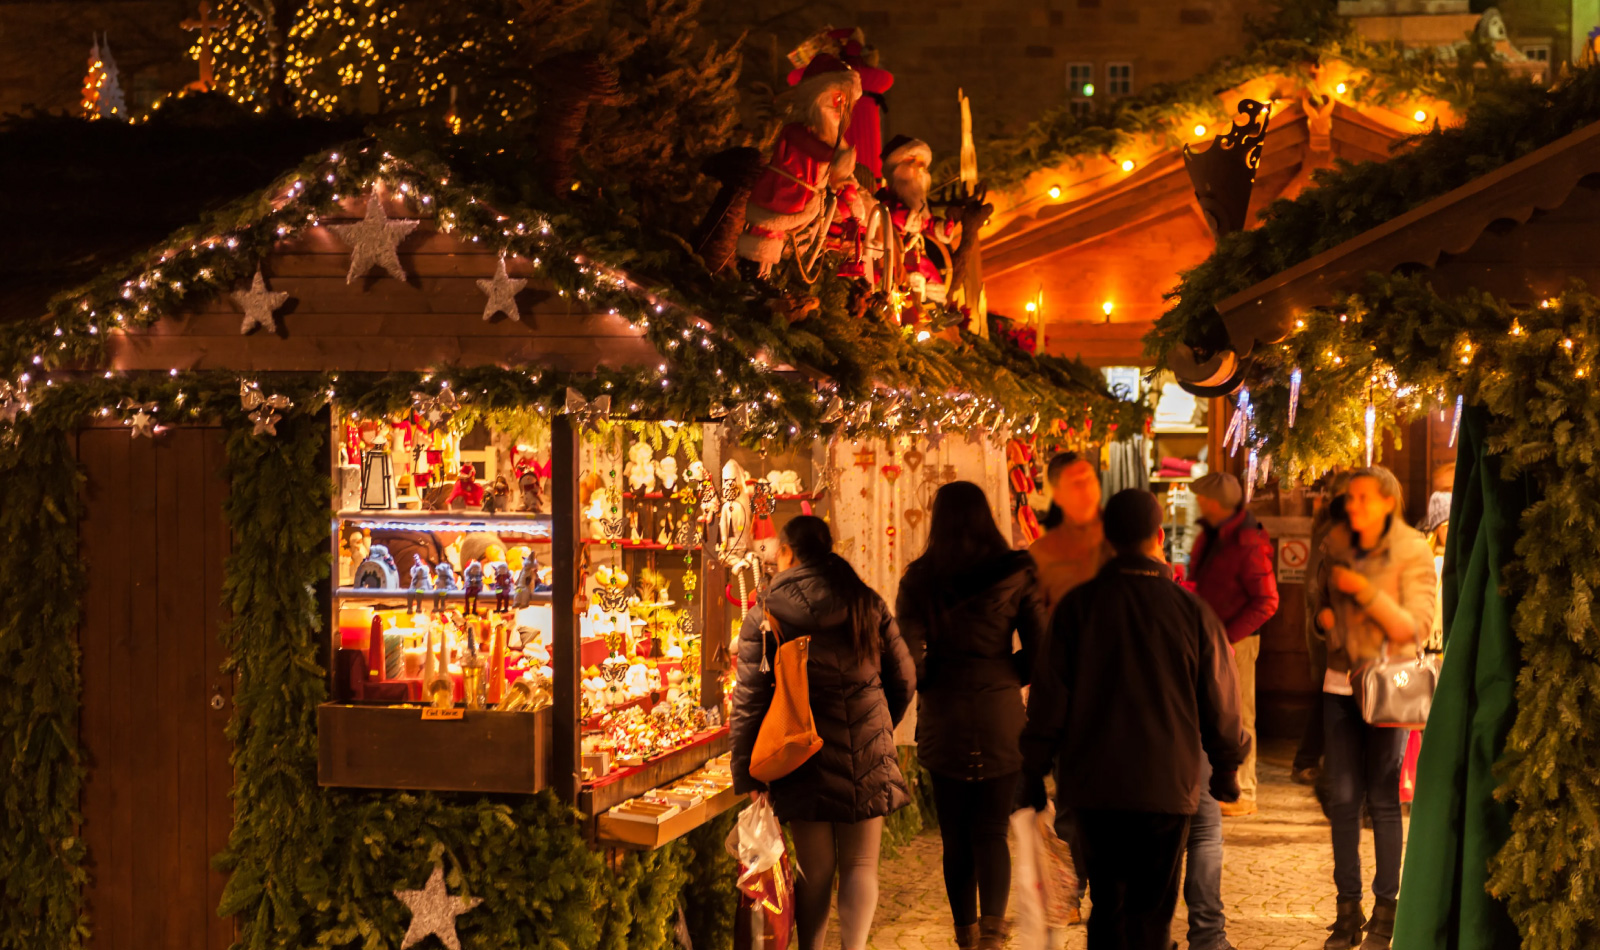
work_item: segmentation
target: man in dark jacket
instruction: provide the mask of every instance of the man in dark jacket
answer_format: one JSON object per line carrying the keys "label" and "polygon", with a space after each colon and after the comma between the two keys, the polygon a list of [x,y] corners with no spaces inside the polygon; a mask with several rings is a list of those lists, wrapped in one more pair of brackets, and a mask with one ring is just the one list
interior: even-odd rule
{"label": "man in dark jacket", "polygon": [[1054,613],[1046,658],[1036,671],[1023,739],[1024,774],[1032,801],[1043,805],[1043,779],[1057,760],[1071,766],[1057,770],[1058,824],[1075,823],[1088,871],[1093,907],[1088,926],[1089,950],[1167,950],[1178,891],[1179,871],[1190,820],[1198,805],[1203,753],[1213,766],[1209,789],[1221,801],[1238,798],[1236,771],[1251,745],[1240,724],[1237,686],[1222,624],[1198,597],[1177,585],[1161,556],[1164,540],[1161,506],[1149,492],[1132,489],[1113,495],[1104,512],[1105,534],[1117,554],[1094,579],[1069,593]]}
{"label": "man in dark jacket", "polygon": [[[1201,514],[1202,533],[1196,538],[1191,555],[1190,583],[1194,591],[1217,613],[1234,648],[1234,661],[1241,694],[1241,710],[1245,731],[1255,740],[1255,699],[1256,663],[1260,649],[1259,629],[1276,611],[1280,600],[1273,568],[1273,552],[1270,538],[1243,504],[1243,494],[1239,479],[1225,472],[1211,472],[1190,485]],[[1239,773],[1241,794],[1238,802],[1221,806],[1223,815],[1236,816],[1256,813],[1256,762],[1253,746]]]}

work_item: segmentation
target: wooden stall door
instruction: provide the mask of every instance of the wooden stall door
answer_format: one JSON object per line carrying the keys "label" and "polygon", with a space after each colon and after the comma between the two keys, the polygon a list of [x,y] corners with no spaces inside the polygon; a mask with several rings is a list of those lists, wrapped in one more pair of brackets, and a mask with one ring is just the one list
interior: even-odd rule
{"label": "wooden stall door", "polygon": [[210,867],[210,858],[224,847],[231,825],[229,743],[224,732],[231,709],[232,681],[221,673],[222,570],[230,539],[221,513],[225,493],[223,432],[216,428],[173,428],[150,438],[133,438],[127,429],[91,428],[79,433],[78,452],[87,474],[85,514],[79,540],[89,569],[81,631],[83,697],[80,736],[87,769],[82,801],[90,880],[85,890],[94,950],[222,950],[234,939],[234,921],[216,916],[225,876]]}

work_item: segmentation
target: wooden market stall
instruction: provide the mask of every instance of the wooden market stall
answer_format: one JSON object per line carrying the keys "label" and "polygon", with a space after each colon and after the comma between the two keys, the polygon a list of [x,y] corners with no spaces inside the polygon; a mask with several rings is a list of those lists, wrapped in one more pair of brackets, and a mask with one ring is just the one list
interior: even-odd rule
{"label": "wooden market stall", "polygon": [[[452,840],[474,876],[480,848],[528,855],[514,872],[558,906],[574,887],[641,887],[597,869],[632,867],[620,856],[698,834],[706,874],[726,864],[717,817],[736,803],[726,762],[729,642],[767,571],[774,531],[801,511],[830,516],[845,543],[891,586],[924,528],[934,488],[959,476],[1002,487],[1011,473],[993,443],[1012,430],[1108,434],[1143,421],[1080,366],[1009,350],[971,334],[957,345],[874,319],[844,335],[900,368],[890,384],[874,382],[818,320],[805,327],[854,382],[801,366],[770,333],[768,299],[733,280],[712,287],[603,263],[573,218],[494,203],[433,158],[400,158],[367,139],[316,154],[276,180],[56,299],[46,317],[11,321],[0,336],[0,436],[10,448],[7,577],[48,569],[62,583],[11,586],[10,603],[35,639],[31,717],[69,723],[37,769],[62,781],[34,836],[71,828],[77,851],[52,858],[39,887],[84,892],[60,905],[95,921],[93,947],[227,947],[243,925],[325,932],[353,913],[392,928],[405,912],[390,896]],[[320,859],[372,873],[359,894],[291,870]],[[532,927],[518,907],[495,906],[484,927]],[[679,848],[651,858],[653,868],[687,860]]]}

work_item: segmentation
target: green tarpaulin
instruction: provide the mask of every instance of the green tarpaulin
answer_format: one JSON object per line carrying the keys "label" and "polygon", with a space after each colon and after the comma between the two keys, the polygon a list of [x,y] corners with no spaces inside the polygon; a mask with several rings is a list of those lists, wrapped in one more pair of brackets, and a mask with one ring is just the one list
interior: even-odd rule
{"label": "green tarpaulin", "polygon": [[1446,646],[1440,681],[1421,747],[1394,942],[1395,950],[1511,950],[1521,943],[1503,906],[1485,892],[1488,862],[1509,836],[1510,808],[1494,800],[1494,767],[1514,718],[1519,652],[1512,626],[1513,603],[1501,593],[1503,566],[1512,558],[1518,518],[1529,500],[1523,482],[1501,480],[1498,460],[1486,454],[1487,413],[1469,409],[1462,418],[1443,589]]}

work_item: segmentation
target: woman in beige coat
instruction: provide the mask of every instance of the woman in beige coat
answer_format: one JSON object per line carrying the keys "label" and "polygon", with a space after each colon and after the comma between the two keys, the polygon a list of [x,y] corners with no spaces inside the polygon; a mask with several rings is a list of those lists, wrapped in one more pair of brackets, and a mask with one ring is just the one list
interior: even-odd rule
{"label": "woman in beige coat", "polygon": [[[1326,771],[1329,788],[1328,814],[1331,826],[1339,913],[1325,950],[1388,950],[1392,934],[1403,844],[1398,784],[1407,731],[1366,724],[1353,697],[1350,675],[1386,648],[1391,656],[1412,656],[1431,628],[1437,603],[1437,582],[1431,550],[1422,535],[1403,521],[1399,481],[1384,467],[1369,467],[1352,473],[1343,497],[1344,521],[1332,527],[1322,546],[1318,576],[1310,591],[1315,603],[1317,624],[1327,635],[1327,665],[1323,686]],[[1372,886],[1375,902],[1370,923],[1363,914],[1359,841],[1363,800],[1372,818],[1377,866]]]}

